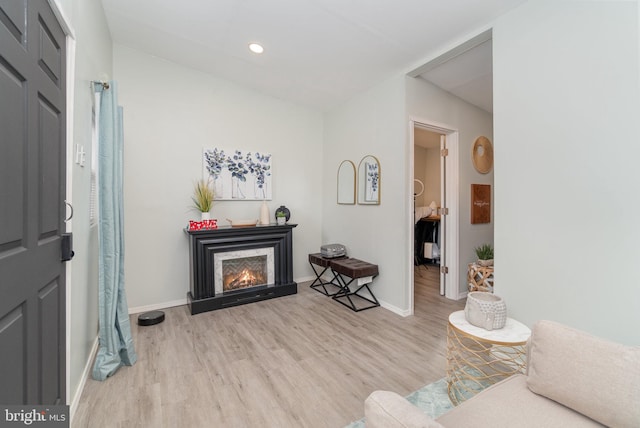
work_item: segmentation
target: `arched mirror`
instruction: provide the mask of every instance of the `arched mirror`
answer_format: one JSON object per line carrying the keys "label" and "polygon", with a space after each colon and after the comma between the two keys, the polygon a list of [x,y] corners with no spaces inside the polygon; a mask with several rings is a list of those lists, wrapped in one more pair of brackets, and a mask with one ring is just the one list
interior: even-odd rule
{"label": "arched mirror", "polygon": [[380,204],[381,170],[379,160],[374,156],[368,155],[363,157],[358,167],[358,204],[369,205],[376,205]]}
{"label": "arched mirror", "polygon": [[337,179],[337,204],[355,205],[356,189],[355,187],[356,183],[356,175],[355,164],[349,160],[345,160],[341,162],[338,170]]}

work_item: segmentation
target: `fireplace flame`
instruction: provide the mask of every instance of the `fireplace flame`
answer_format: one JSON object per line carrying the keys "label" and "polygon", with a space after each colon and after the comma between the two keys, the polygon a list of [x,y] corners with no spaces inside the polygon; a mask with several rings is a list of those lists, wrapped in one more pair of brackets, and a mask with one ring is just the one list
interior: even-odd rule
{"label": "fireplace flame", "polygon": [[235,278],[230,281],[228,285],[228,289],[235,289],[247,287],[259,284],[256,276],[253,272],[247,269],[242,270]]}

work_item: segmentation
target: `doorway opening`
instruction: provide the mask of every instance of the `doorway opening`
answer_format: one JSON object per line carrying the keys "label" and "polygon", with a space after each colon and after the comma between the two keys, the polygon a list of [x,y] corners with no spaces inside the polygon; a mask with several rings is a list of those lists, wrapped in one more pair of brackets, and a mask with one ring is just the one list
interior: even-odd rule
{"label": "doorway opening", "polygon": [[410,124],[410,175],[412,203],[411,236],[413,260],[410,267],[411,289],[409,294],[411,313],[414,313],[416,286],[437,288],[439,294],[453,300],[458,299],[458,220],[458,194],[456,190],[458,182],[457,154],[458,132],[454,128],[422,119],[411,119]]}

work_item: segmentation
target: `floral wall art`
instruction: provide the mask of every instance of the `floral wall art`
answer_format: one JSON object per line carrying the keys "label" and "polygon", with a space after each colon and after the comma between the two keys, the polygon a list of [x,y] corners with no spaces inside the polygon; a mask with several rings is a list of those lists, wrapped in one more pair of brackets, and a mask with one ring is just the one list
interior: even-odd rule
{"label": "floral wall art", "polygon": [[379,177],[378,164],[376,163],[365,162],[366,170],[366,174],[365,197],[365,201],[370,202],[378,202],[378,183]]}
{"label": "floral wall art", "polygon": [[214,199],[219,200],[272,200],[272,194],[271,176],[272,172],[271,154],[238,150],[226,150],[218,148],[204,149],[203,154],[204,177],[210,179],[213,184],[215,194]]}

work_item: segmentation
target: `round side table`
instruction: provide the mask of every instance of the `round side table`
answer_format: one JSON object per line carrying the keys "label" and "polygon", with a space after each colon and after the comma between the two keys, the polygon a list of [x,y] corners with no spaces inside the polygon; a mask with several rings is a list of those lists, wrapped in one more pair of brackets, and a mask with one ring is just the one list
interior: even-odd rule
{"label": "round side table", "polygon": [[458,311],[450,314],[447,331],[447,372],[448,394],[452,403],[456,405],[469,398],[489,386],[517,373],[524,373],[526,368],[526,345],[531,332],[527,326],[511,318],[507,318],[505,326],[501,329],[489,330],[474,326],[466,320],[464,311]]}

